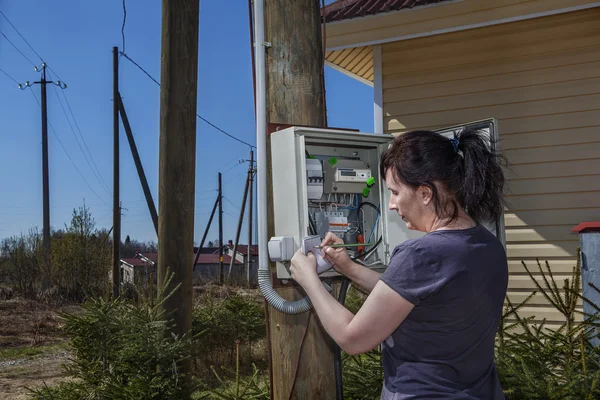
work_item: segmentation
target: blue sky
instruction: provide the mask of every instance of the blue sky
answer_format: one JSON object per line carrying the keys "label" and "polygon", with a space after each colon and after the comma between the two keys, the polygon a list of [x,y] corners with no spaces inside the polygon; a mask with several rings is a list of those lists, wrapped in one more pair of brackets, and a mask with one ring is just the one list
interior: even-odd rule
{"label": "blue sky", "polygon": [[[122,47],[121,27],[123,20],[122,0],[99,1],[63,0],[59,2],[0,0],[0,8],[51,68],[50,78],[60,77],[69,87],[63,92],[48,85],[49,153],[51,223],[52,228],[61,228],[69,222],[73,208],[87,203],[99,227],[112,227],[112,46]],[[25,58],[0,34],[0,68],[10,76],[0,73],[0,239],[42,226],[41,123],[39,107],[32,93],[39,99],[40,87],[21,91],[11,79],[21,82],[39,80],[40,75],[32,68],[41,62],[0,14],[0,31],[25,54]],[[247,1],[201,0],[199,50],[198,114],[247,143],[255,144],[255,130]],[[229,138],[198,119],[197,139],[195,242],[199,242],[209,217],[216,194],[218,172],[223,172],[224,204],[224,240],[234,238],[248,164],[239,164],[238,160],[248,158],[248,147]],[[120,58],[120,89],[153,196],[158,201],[159,87],[126,59]],[[160,78],[161,1],[128,0],[125,33],[125,52],[156,78]],[[373,89],[327,67],[326,80],[329,126],[355,128],[369,132],[373,130]],[[124,132],[121,126],[121,197],[123,204],[122,235],[145,241],[157,240]],[[215,218],[208,239],[217,239],[218,232]],[[70,118],[69,105],[75,117],[68,122],[59,99]],[[244,222],[241,240],[245,244],[247,229]]]}

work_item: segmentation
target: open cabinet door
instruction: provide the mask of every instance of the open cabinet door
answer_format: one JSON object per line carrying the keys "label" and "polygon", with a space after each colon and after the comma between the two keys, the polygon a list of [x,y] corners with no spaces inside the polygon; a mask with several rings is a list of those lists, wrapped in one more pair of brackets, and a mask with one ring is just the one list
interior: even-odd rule
{"label": "open cabinet door", "polygon": [[[397,213],[388,209],[390,194],[385,187],[382,194],[382,215],[387,221],[384,230],[384,234],[387,239],[386,247],[385,251],[387,264],[394,247],[408,239],[421,237],[425,233],[408,230],[404,221],[400,219]],[[475,129],[481,131],[487,137],[489,146],[494,150],[498,150],[498,140],[497,121],[493,118],[479,121],[466,123],[450,127],[442,128],[434,131],[446,137],[451,138],[455,135],[466,129]],[[505,245],[504,214],[496,221],[483,221],[480,223],[489,230]],[[383,182],[383,177],[380,177],[380,182]],[[385,149],[389,146],[385,144]]]}

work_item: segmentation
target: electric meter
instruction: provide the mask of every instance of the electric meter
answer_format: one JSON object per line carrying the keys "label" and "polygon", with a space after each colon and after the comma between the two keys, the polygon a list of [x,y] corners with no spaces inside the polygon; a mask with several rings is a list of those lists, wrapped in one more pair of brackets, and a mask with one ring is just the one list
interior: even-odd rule
{"label": "electric meter", "polygon": [[371,176],[371,171],[368,169],[339,168],[337,167],[335,175],[335,182],[366,182]]}
{"label": "electric meter", "polygon": [[[272,181],[275,237],[293,237],[294,248],[302,248],[303,238],[319,236],[323,239],[327,232],[333,232],[349,245],[346,249],[355,261],[371,268],[383,271],[389,263],[394,247],[408,239],[420,237],[423,233],[407,229],[405,223],[395,212],[388,209],[389,193],[379,171],[380,155],[390,146],[393,136],[340,130],[300,127],[291,127],[271,133]],[[496,146],[497,139],[496,120],[490,119],[437,130],[440,134],[450,138],[467,127],[485,132],[492,146]],[[486,221],[482,223],[504,243],[504,221],[503,216],[497,221]],[[280,259],[277,263],[277,278],[290,279],[289,260]],[[332,268],[320,275],[323,277],[338,275]]]}

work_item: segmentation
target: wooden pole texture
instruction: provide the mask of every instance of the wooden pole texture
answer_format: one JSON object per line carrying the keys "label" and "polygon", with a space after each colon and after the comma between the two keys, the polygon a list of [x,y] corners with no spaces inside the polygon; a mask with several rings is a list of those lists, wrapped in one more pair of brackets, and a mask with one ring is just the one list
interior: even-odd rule
{"label": "wooden pole texture", "polygon": [[[269,44],[266,59],[266,83],[267,123],[272,124],[286,124],[312,126],[322,126],[324,119],[322,74],[323,56],[319,2],[302,0],[265,0],[265,39]],[[336,398],[333,353],[334,343],[323,328],[315,314],[309,318],[312,311],[298,315],[286,315],[269,306],[269,320],[271,347],[273,396],[275,400],[290,399],[332,399]],[[278,287],[276,279],[274,285],[277,291],[284,299],[295,300],[304,297],[305,293],[298,287]],[[274,236],[272,200],[273,194],[269,184],[269,237]],[[270,161],[270,139],[267,144],[268,161],[268,180],[272,180],[272,167]]]}
{"label": "wooden pole texture", "polygon": [[113,232],[112,255],[112,265],[113,297],[119,296],[120,290],[120,253],[121,231],[120,183],[120,167],[119,130],[119,112],[117,99],[119,95],[119,79],[118,56],[118,48],[114,46],[112,51],[113,57]]}
{"label": "wooden pole texture", "polygon": [[[192,277],[194,218],[196,152],[196,127],[199,15],[199,0],[186,0],[176,1],[162,0],[161,65],[159,181],[158,244],[158,280],[160,285],[164,284],[167,271],[173,273],[173,281],[167,292],[181,283],[180,288],[162,306],[174,319],[174,330],[177,335],[187,333],[191,330],[192,308]],[[189,359],[181,365],[182,373],[190,373],[191,364]]]}
{"label": "wooden pole texture", "polygon": [[151,218],[157,235],[158,235],[158,217],[156,207],[154,203],[144,170],[135,141],[125,108],[119,92],[117,97],[119,110],[130,148],[136,169],[140,180]]}

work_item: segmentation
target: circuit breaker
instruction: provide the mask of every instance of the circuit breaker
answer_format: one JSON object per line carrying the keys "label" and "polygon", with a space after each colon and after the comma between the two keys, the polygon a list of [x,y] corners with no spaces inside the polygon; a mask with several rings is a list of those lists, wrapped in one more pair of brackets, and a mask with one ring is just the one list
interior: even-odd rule
{"label": "circuit breaker", "polygon": [[[388,209],[389,193],[379,171],[380,155],[390,146],[393,136],[340,130],[300,127],[291,127],[271,134],[272,182],[275,235],[280,241],[283,236],[293,242],[294,252],[301,247],[303,237],[319,235],[323,239],[327,232],[333,232],[349,244],[347,251],[354,260],[368,267],[383,271],[389,263],[393,248],[407,239],[421,237],[423,233],[407,229],[405,223],[395,212]],[[441,129],[437,132],[449,138],[466,127],[479,129],[487,133],[491,146],[495,146],[497,135],[495,119],[490,119]],[[503,217],[496,221],[487,221],[482,223],[504,243],[504,226]],[[277,278],[290,279],[289,260],[277,259]],[[337,275],[334,269],[322,273],[322,277]]]}

